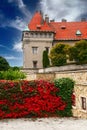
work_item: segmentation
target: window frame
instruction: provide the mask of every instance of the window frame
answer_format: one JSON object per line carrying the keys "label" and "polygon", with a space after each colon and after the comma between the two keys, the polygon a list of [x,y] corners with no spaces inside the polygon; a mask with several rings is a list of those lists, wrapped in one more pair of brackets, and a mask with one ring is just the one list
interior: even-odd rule
{"label": "window frame", "polygon": [[50,47],[45,47],[45,49],[47,52],[48,53],[49,53]]}
{"label": "window frame", "polygon": [[82,110],[86,110],[86,97],[81,97],[81,106]]}
{"label": "window frame", "polygon": [[33,60],[33,68],[37,68],[37,63],[39,62],[35,60],[34,62]]}
{"label": "window frame", "polygon": [[34,47],[33,45],[32,49],[32,53],[35,54],[39,53],[38,52],[38,47]]}

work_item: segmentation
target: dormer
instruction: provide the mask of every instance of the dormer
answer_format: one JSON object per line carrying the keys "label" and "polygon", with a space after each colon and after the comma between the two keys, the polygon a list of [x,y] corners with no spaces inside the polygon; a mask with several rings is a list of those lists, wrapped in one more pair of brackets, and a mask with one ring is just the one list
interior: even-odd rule
{"label": "dormer", "polygon": [[62,29],[66,29],[66,26],[62,25],[61,28]]}
{"label": "dormer", "polygon": [[82,34],[80,30],[77,30],[76,33],[77,36],[81,36]]}
{"label": "dormer", "polygon": [[41,29],[41,25],[37,25],[36,27],[39,31]]}

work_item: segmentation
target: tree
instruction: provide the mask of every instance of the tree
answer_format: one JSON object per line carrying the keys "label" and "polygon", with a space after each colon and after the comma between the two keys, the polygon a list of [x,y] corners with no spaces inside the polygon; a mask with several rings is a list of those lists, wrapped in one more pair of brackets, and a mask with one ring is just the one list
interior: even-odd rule
{"label": "tree", "polygon": [[53,46],[50,52],[50,55],[49,56],[51,60],[52,65],[55,66],[60,66],[66,64],[67,60],[68,51],[67,51],[69,47],[69,45],[61,44],[62,43],[59,44],[55,44],[57,45]]}
{"label": "tree", "polygon": [[74,46],[69,49],[69,55],[71,60],[75,60],[77,64],[82,64],[87,63],[87,41],[86,40],[83,40],[76,42]]}
{"label": "tree", "polygon": [[9,69],[10,68],[9,64],[6,59],[1,56],[0,57],[0,71],[4,71]]}
{"label": "tree", "polygon": [[43,58],[42,62],[43,64],[43,68],[49,67],[50,64],[48,56],[48,53],[45,49],[43,52]]}

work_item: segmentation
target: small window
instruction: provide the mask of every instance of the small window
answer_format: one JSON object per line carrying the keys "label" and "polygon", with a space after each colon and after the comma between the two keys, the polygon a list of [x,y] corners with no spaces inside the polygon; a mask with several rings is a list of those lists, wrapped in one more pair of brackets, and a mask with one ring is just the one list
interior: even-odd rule
{"label": "small window", "polygon": [[30,33],[26,32],[25,35],[28,35]]}
{"label": "small window", "polygon": [[76,33],[77,36],[81,36],[82,34],[80,30],[77,30]]}
{"label": "small window", "polygon": [[48,54],[49,52],[49,47],[45,47],[45,48],[47,52]]}
{"label": "small window", "polygon": [[38,48],[39,47],[32,47],[32,52],[33,54],[37,54]]}
{"label": "small window", "polygon": [[86,110],[86,98],[85,97],[81,97],[81,105],[83,110]]}
{"label": "small window", "polygon": [[49,35],[50,39],[52,36],[51,32]]}
{"label": "small window", "polygon": [[33,37],[33,33],[31,33],[31,37]]}
{"label": "small window", "polygon": [[61,26],[61,29],[66,29],[66,26]]}
{"label": "small window", "polygon": [[30,33],[26,32],[24,34],[25,38],[27,36],[29,36],[29,34]]}
{"label": "small window", "polygon": [[37,61],[33,61],[33,68],[37,68]]}
{"label": "small window", "polygon": [[47,33],[43,34],[46,36],[44,37],[47,37]]}
{"label": "small window", "polygon": [[37,29],[40,30],[41,29],[41,25],[37,25]]}

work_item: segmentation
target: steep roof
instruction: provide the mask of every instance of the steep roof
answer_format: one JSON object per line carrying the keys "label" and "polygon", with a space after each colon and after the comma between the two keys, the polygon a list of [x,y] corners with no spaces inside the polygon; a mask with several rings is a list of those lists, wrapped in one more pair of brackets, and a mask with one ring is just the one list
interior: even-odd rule
{"label": "steep roof", "polygon": [[41,25],[42,19],[43,19],[41,13],[40,12],[36,12],[32,18],[29,24],[28,25],[29,29],[32,30],[36,30],[37,29],[37,25]]}
{"label": "steep roof", "polygon": [[87,22],[83,21],[85,22],[52,22],[50,23],[51,27],[55,30],[55,39],[58,40],[76,40],[83,39],[87,39]]}
{"label": "steep roof", "polygon": [[32,18],[29,24],[28,25],[29,29],[32,31],[53,31],[53,30],[49,25],[43,18],[43,16],[41,12],[36,12]]}
{"label": "steep roof", "polygon": [[36,12],[32,18],[29,24],[28,25],[29,29],[32,31],[46,31],[50,32],[48,31],[54,32],[55,36],[54,37],[55,40],[74,40],[87,39],[87,21],[73,22],[61,21],[63,22],[46,22],[43,18],[43,16],[41,12]]}

